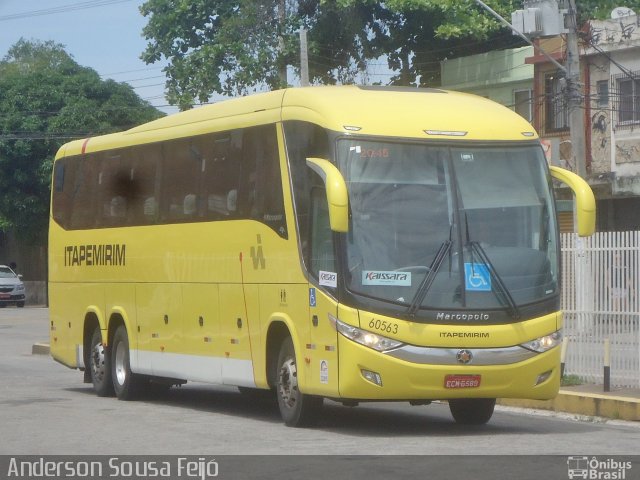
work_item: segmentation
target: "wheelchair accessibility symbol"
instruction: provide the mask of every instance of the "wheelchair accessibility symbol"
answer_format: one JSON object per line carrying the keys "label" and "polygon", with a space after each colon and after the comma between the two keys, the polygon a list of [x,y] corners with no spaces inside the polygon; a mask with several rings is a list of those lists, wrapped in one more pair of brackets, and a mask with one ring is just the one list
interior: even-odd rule
{"label": "wheelchair accessibility symbol", "polygon": [[491,276],[487,265],[476,263],[464,263],[465,273],[465,287],[466,291],[491,291]]}

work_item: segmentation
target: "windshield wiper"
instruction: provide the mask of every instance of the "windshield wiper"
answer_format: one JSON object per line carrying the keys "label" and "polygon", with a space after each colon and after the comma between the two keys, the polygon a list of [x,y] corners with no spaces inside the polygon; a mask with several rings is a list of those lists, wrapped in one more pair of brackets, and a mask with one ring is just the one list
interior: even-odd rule
{"label": "windshield wiper", "polygon": [[479,242],[470,240],[470,236],[467,212],[464,212],[466,237],[467,246],[474,252],[479,256],[481,260],[488,268],[491,280],[497,287],[497,292],[490,288],[501,303],[509,308],[510,316],[515,320],[520,319],[520,312],[511,294],[498,273],[486,252]]}
{"label": "windshield wiper", "polygon": [[418,287],[418,288],[410,305],[407,310],[407,314],[412,317],[414,317],[418,309],[422,303],[427,293],[432,285],[439,270],[451,247],[452,242],[451,240],[447,240],[441,244],[441,245],[433,260],[429,266],[429,270]]}
{"label": "windshield wiper", "polygon": [[488,268],[492,283],[497,286],[496,296],[504,305],[508,306],[511,317],[515,320],[520,319],[520,312],[511,294],[496,270],[494,266],[486,252],[479,242],[475,241],[469,241],[468,244],[475,253],[479,256],[481,260]]}

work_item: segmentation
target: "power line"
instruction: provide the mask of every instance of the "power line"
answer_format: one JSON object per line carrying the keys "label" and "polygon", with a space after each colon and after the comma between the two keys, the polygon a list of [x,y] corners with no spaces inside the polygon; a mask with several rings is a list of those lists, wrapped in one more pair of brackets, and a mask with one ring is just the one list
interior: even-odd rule
{"label": "power line", "polygon": [[140,81],[147,80],[162,78],[166,78],[166,76],[164,75],[154,75],[156,76],[151,76],[138,78],[121,80],[117,80],[117,82],[122,83],[127,83]]}
{"label": "power line", "polygon": [[612,57],[609,53],[602,49],[597,45],[596,45],[590,37],[588,40],[591,47],[599,53],[606,57],[610,62],[619,68],[621,72],[633,79],[637,78],[631,71],[612,58]]}
{"label": "power line", "polygon": [[154,87],[163,86],[166,84],[164,83],[155,83],[157,84],[152,84],[136,86],[130,85],[134,90],[145,88]]}
{"label": "power line", "polygon": [[12,14],[0,16],[0,22],[33,17],[62,13],[114,4],[130,2],[134,0],[93,0],[91,1],[87,1],[55,7]]}
{"label": "power line", "polygon": [[78,139],[85,138],[93,134],[89,132],[84,133],[59,133],[61,134],[53,133],[31,133],[23,134],[19,133],[15,134],[11,133],[5,134],[0,134],[0,141],[32,140],[59,140]]}
{"label": "power line", "polygon": [[109,77],[117,75],[147,71],[154,70],[158,70],[164,68],[164,66],[158,66],[154,67],[150,67],[137,69],[122,71],[110,73],[98,74],[102,77]]}

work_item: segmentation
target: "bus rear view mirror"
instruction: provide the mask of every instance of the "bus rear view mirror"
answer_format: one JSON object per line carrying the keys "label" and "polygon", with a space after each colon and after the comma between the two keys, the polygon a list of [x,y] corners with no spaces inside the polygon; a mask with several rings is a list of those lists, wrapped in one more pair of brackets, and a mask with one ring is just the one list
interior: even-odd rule
{"label": "bus rear view mirror", "polygon": [[307,158],[307,165],[321,176],[325,185],[327,199],[329,211],[329,217],[331,230],[337,232],[348,232],[348,195],[345,181],[339,170],[327,160],[318,158]]}
{"label": "bus rear view mirror", "polygon": [[594,194],[586,181],[576,174],[568,170],[553,166],[551,166],[550,170],[552,177],[569,186],[572,190],[575,196],[577,224],[577,232],[579,236],[591,236],[595,231],[596,207]]}

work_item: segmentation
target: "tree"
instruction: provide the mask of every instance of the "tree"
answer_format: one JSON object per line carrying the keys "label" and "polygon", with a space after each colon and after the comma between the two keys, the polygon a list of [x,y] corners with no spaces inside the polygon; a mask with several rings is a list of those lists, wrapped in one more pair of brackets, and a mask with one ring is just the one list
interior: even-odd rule
{"label": "tree", "polygon": [[640,0],[580,0],[576,2],[579,18],[580,25],[590,19],[605,19],[610,18],[611,12],[617,7],[627,7],[632,9],[638,14],[640,14]]}
{"label": "tree", "polygon": [[[473,0],[389,0],[387,4],[390,10],[399,12],[416,11],[428,12],[438,17],[439,21],[435,26],[434,31],[437,38],[446,39],[466,39],[485,40],[503,28]],[[522,1],[512,0],[486,0],[485,2],[504,17],[510,19],[511,12],[522,7]],[[362,0],[341,0],[342,4],[346,5]]]}
{"label": "tree", "polygon": [[296,64],[299,55],[298,32],[301,27],[311,28],[310,47],[324,61],[313,64],[312,77],[330,83],[347,78],[366,58],[364,47],[366,32],[362,29],[370,19],[371,6],[338,7],[335,1],[303,0],[298,2],[290,0],[242,0],[148,0],[140,7],[141,13],[149,19],[142,32],[150,42],[140,58],[151,64],[165,58],[171,61],[166,68],[168,101],[184,109],[189,108],[196,102],[207,102],[212,94],[240,95],[263,86],[272,89],[287,87],[286,72],[287,66]]}
{"label": "tree", "polygon": [[[352,83],[365,72],[370,61],[388,61],[387,67],[396,73],[390,83],[401,85],[437,83],[439,78],[439,62],[464,45],[465,54],[492,48],[496,43],[478,44],[475,36],[472,43],[459,32],[455,38],[448,38],[439,33],[443,25],[448,25],[455,8],[445,8],[438,2],[400,1],[385,3],[368,0],[245,0],[147,0],[140,9],[149,20],[143,31],[149,42],[141,57],[149,64],[166,58],[170,63],[166,68],[168,101],[185,109],[197,102],[207,102],[214,93],[225,95],[240,95],[262,86],[272,89],[287,86],[281,70],[288,65],[296,69],[299,59],[298,33],[301,26],[309,30],[310,77],[312,82],[325,84]],[[515,42],[511,35],[506,35],[509,46]]]}
{"label": "tree", "polygon": [[396,85],[438,86],[440,82],[441,61],[448,58],[484,52],[493,49],[520,46],[523,41],[500,29],[469,33],[462,28],[453,35],[446,35],[442,32],[450,23],[457,9],[449,9],[439,2],[410,2],[393,4],[391,0],[386,4],[384,13],[378,16],[376,21],[384,26],[378,34],[369,37],[369,42],[377,47],[373,50],[386,58],[388,68],[397,73],[390,80],[389,84]]}
{"label": "tree", "polygon": [[140,100],[130,86],[112,81],[102,81],[94,70],[78,65],[64,50],[63,46],[52,42],[43,43],[20,40],[9,51],[0,64],[0,230],[13,229],[17,237],[32,243],[44,243],[47,229],[51,168],[55,153],[62,144],[72,138],[80,138],[122,130],[159,117],[161,113],[147,103]]}
{"label": "tree", "polygon": [[[459,38],[464,37],[480,39],[486,39],[500,30],[509,31],[489,14],[474,0],[388,0],[386,3],[391,10],[400,11],[409,9],[438,12],[443,20],[436,30],[437,36],[443,38]],[[640,14],[640,0],[581,0],[577,2],[578,23],[582,24],[590,19],[601,19],[608,18],[611,12],[615,7],[626,6]],[[483,0],[486,4],[508,21],[510,21],[512,12],[523,8],[524,0]],[[347,6],[363,1],[361,0],[340,0],[341,4]],[[562,0],[558,0],[558,4],[562,4]]]}
{"label": "tree", "polygon": [[[261,87],[274,89],[286,86],[286,68],[298,65],[298,32],[301,27],[308,29],[311,82],[327,84],[353,82],[366,72],[371,62],[386,62],[386,67],[394,73],[388,83],[399,85],[439,85],[440,63],[443,59],[524,45],[523,41],[498,22],[474,0],[390,0],[383,2],[367,0],[148,0],[141,7],[141,13],[149,19],[143,31],[149,42],[141,57],[149,64],[166,58],[170,63],[166,68],[168,101],[185,109],[197,102],[207,103],[213,94],[240,95]],[[608,15],[613,0],[587,0],[580,3],[581,19]],[[508,20],[512,12],[523,7],[523,0],[484,0],[487,4]],[[640,0],[632,0],[633,7]]]}
{"label": "tree", "polygon": [[142,57],[149,64],[166,57],[172,60],[167,69],[167,97],[170,103],[177,104],[183,109],[191,106],[196,100],[206,102],[211,92],[232,93],[231,85],[238,85],[237,89],[242,91],[252,84],[251,78],[259,78],[273,88],[282,85],[278,66],[287,53],[280,50],[278,34],[284,35],[286,26],[279,22],[275,1],[264,2],[254,1],[238,2],[198,0],[151,0],[144,3],[140,8],[142,14],[150,18],[143,30],[145,37],[156,41],[149,43]]}

